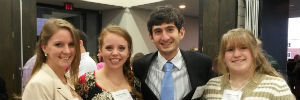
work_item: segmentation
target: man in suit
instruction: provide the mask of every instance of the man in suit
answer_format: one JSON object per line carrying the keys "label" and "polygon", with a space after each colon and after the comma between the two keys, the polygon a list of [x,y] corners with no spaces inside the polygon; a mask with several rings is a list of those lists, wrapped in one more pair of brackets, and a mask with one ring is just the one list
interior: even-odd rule
{"label": "man in suit", "polygon": [[[133,70],[136,77],[140,79],[141,83],[141,91],[143,95],[144,99],[149,100],[174,100],[191,99],[194,93],[197,86],[205,85],[210,78],[211,74],[211,60],[209,57],[196,52],[190,51],[186,51],[179,49],[179,42],[183,39],[185,32],[183,25],[184,21],[183,15],[181,15],[177,9],[166,6],[161,7],[157,7],[152,13],[147,23],[149,33],[149,37],[152,42],[156,47],[159,51],[152,53],[148,54],[138,59],[133,62]],[[166,67],[171,66],[173,67]]]}

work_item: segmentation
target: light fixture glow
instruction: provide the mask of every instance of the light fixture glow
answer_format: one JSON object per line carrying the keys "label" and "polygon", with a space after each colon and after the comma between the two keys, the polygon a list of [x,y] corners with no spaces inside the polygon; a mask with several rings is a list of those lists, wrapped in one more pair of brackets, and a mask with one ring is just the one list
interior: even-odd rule
{"label": "light fixture glow", "polygon": [[178,6],[180,9],[185,9],[186,7],[186,5],[182,4]]}

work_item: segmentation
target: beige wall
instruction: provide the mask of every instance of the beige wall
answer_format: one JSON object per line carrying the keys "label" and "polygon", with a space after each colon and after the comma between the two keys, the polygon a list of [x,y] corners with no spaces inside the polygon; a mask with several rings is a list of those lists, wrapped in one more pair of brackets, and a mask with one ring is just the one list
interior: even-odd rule
{"label": "beige wall", "polygon": [[184,27],[186,31],[185,36],[181,42],[180,44],[180,48],[184,50],[188,50],[192,48],[198,48],[199,36],[199,22],[198,18],[194,17],[191,17],[185,16],[185,22]]}
{"label": "beige wall", "polygon": [[[139,9],[135,8],[124,8],[126,9],[121,9],[107,10],[102,12],[102,26],[104,27],[108,25],[109,24],[114,24],[119,25],[124,28],[129,32],[132,37],[133,41],[133,54],[138,53],[136,52],[141,52],[145,54],[156,51],[156,48],[148,38],[147,21],[151,12],[150,10]],[[198,47],[198,40],[199,26],[198,19],[194,17],[185,17],[185,24],[184,26],[186,30],[185,38],[181,41],[180,48],[186,50],[190,49],[191,48]]]}

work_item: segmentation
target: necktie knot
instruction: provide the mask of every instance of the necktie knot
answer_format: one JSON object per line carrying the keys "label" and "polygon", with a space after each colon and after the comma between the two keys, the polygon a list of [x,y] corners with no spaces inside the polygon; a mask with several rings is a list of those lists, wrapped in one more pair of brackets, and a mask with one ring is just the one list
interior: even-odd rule
{"label": "necktie knot", "polygon": [[164,67],[164,71],[167,72],[168,72],[172,71],[173,67],[173,64],[172,63],[168,61],[168,62],[165,63],[163,67]]}

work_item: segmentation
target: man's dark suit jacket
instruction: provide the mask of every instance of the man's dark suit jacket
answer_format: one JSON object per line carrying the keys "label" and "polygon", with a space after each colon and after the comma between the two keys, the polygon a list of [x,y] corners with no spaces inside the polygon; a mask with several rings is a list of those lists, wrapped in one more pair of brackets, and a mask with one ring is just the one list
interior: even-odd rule
{"label": "man's dark suit jacket", "polygon": [[[207,56],[201,54],[197,52],[190,51],[186,51],[180,50],[181,52],[187,68],[187,71],[189,76],[190,82],[192,89],[183,99],[188,100],[190,100],[192,97],[194,93],[197,86],[201,86],[206,84],[207,82],[211,77],[212,70],[211,59]],[[159,52],[154,52],[156,53],[151,53],[144,56],[138,59],[133,62],[133,71],[135,75],[141,82],[141,90],[144,100],[159,100],[145,82],[146,76],[147,78],[148,71],[153,60],[157,57],[158,53]]]}

